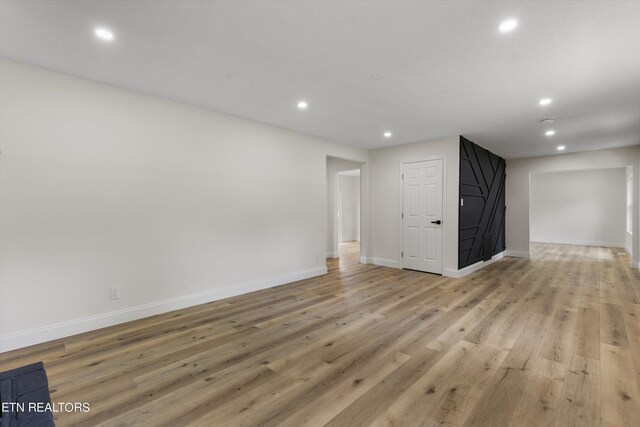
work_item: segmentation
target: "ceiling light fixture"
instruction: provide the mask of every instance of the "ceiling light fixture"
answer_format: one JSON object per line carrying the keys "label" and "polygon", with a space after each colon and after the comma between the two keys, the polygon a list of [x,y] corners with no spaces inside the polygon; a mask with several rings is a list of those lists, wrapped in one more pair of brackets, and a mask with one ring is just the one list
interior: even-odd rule
{"label": "ceiling light fixture", "polygon": [[539,105],[543,106],[547,106],[547,105],[551,104],[552,100],[551,98],[543,98],[539,100]]}
{"label": "ceiling light fixture", "polygon": [[298,109],[304,110],[308,107],[308,103],[305,101],[299,101],[297,104]]}
{"label": "ceiling light fixture", "polygon": [[557,149],[558,151],[562,151],[565,150],[566,147],[562,145],[560,146],[558,146]]}
{"label": "ceiling light fixture", "polygon": [[545,135],[550,137],[551,136],[555,135],[556,132],[553,130],[549,130],[545,132]]}
{"label": "ceiling light fixture", "polygon": [[510,20],[503,21],[499,26],[499,31],[503,33],[507,33],[512,31],[517,27],[518,23],[518,21],[514,19],[508,19]]}
{"label": "ceiling light fixture", "polygon": [[390,138],[392,136],[392,132],[388,131],[385,131],[383,135],[386,138]]}
{"label": "ceiling light fixture", "polygon": [[94,32],[95,36],[101,40],[106,41],[113,41],[115,37],[112,31],[106,28],[95,28]]}

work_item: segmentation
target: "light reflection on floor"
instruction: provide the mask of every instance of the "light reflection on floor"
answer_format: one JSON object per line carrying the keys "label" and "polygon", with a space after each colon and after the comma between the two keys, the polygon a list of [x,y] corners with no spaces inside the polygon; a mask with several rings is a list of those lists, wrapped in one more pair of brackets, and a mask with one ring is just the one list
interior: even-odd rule
{"label": "light reflection on floor", "polygon": [[595,261],[610,260],[620,257],[627,258],[628,262],[631,261],[623,248],[615,248],[595,246],[563,245],[565,244],[549,243],[531,242],[531,255],[533,260],[539,259],[543,257],[547,258],[547,262],[551,258],[555,258],[560,261],[579,257],[583,259],[591,259]]}

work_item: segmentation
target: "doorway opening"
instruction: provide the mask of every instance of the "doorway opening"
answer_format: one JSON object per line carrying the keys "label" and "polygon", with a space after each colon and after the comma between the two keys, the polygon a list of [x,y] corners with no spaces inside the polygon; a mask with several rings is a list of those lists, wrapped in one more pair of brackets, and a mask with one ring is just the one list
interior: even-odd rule
{"label": "doorway opening", "polygon": [[360,262],[361,252],[361,216],[362,182],[361,178],[362,164],[344,159],[327,157],[327,212],[328,216],[327,227],[327,258],[330,263],[336,263],[340,266]]}
{"label": "doorway opening", "polygon": [[588,250],[590,255],[600,259],[618,256],[627,256],[631,254],[633,193],[631,167],[617,167],[619,168],[595,169],[532,173],[530,177],[530,208],[529,223],[530,247],[532,259],[550,253],[561,254],[570,249],[559,245],[570,245],[599,247],[600,250]]}
{"label": "doorway opening", "polygon": [[351,170],[338,172],[338,204],[337,208],[338,230],[338,255],[340,259],[348,257],[352,258],[359,259],[360,255],[360,168]]}

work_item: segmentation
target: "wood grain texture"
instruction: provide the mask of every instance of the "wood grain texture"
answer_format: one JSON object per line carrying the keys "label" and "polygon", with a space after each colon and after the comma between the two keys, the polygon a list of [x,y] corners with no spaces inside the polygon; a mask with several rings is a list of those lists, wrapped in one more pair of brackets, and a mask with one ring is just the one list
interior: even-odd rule
{"label": "wood grain texture", "polygon": [[55,413],[56,425],[207,426],[400,426],[632,426],[640,421],[640,273],[629,268],[629,259],[617,249],[543,244],[534,244],[532,260],[506,258],[460,280],[422,273],[358,264],[358,244],[342,244],[340,260],[330,260],[328,275],[135,321],[11,352],[0,354],[0,371],[42,360],[48,372],[53,402],[90,402],[91,412]]}

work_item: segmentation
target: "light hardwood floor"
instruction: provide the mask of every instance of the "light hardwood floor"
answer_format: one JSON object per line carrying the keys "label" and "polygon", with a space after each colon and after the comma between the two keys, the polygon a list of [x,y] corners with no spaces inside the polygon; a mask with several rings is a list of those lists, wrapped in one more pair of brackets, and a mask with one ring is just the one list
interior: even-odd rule
{"label": "light hardwood floor", "polygon": [[90,402],[90,413],[56,414],[57,425],[208,425],[232,426],[319,425],[342,426],[384,425],[513,426],[640,426],[640,274],[628,267],[628,258],[617,249],[535,244],[533,260],[506,258],[459,281],[428,274],[358,264],[356,245],[343,245],[341,261],[329,260],[329,275],[186,309],[0,355],[0,371],[41,359],[46,364],[53,402]]}

